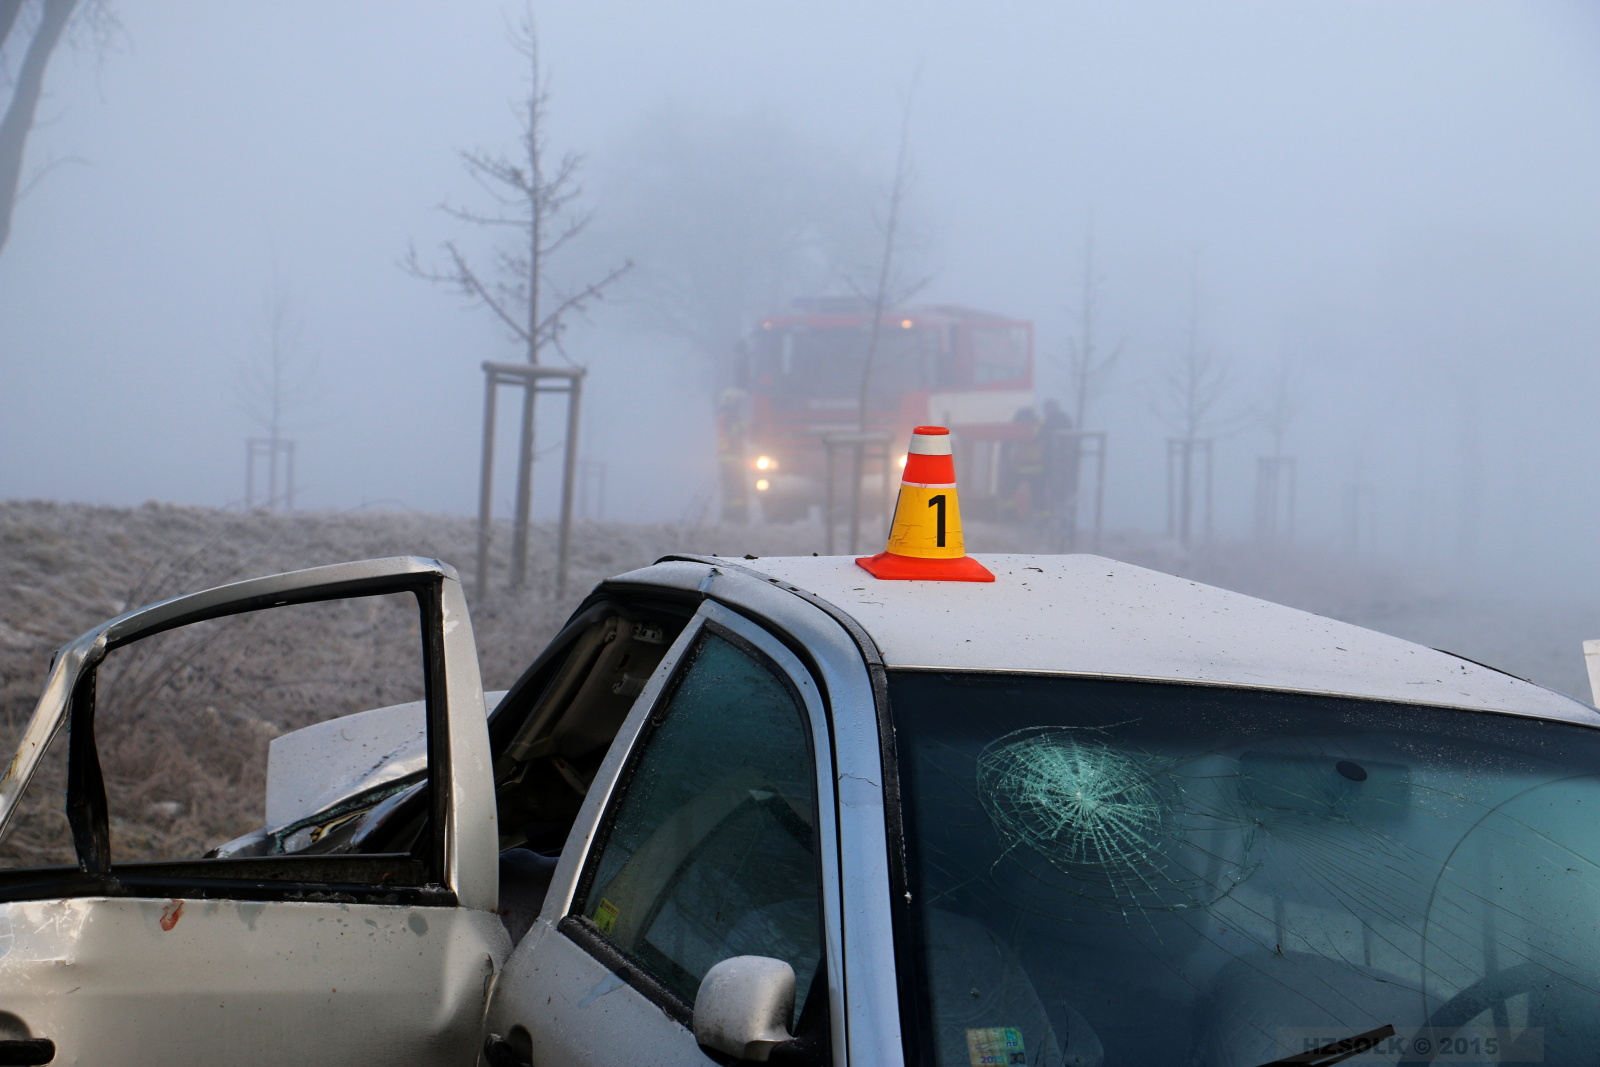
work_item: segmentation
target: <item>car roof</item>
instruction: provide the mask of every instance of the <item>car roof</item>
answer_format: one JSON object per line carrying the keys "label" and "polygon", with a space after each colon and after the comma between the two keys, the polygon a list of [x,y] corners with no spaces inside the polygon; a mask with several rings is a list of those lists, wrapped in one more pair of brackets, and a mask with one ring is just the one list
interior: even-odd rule
{"label": "car roof", "polygon": [[1600,713],[1580,701],[1485,666],[1388,635],[1293,608],[1097,555],[981,555],[997,580],[993,583],[881,581],[857,566],[852,557],[773,557],[725,561],[813,593],[853,617],[872,637],[889,667],[1057,673],[1265,688],[1492,711],[1600,725]]}

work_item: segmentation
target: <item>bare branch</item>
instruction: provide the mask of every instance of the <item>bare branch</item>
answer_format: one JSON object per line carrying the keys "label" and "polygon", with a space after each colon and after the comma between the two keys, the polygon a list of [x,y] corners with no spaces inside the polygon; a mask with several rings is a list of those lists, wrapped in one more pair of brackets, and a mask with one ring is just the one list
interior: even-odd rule
{"label": "bare branch", "polygon": [[576,366],[578,365],[562,344],[559,334],[550,338],[548,343],[553,347],[559,356],[570,366]]}
{"label": "bare branch", "polygon": [[594,216],[590,213],[572,221],[557,237],[545,243],[541,252],[546,255],[554,253],[585,230]]}
{"label": "bare branch", "polygon": [[851,295],[864,302],[868,303],[872,302],[872,293],[861,286],[852,275],[844,271],[839,271],[837,275],[840,282],[851,291]]}
{"label": "bare branch", "polygon": [[442,211],[459,220],[485,226],[496,226],[525,227],[528,223],[523,219],[483,215],[464,209],[460,209],[446,203],[439,206]]}
{"label": "bare branch", "polygon": [[15,197],[15,202],[21,202],[52,172],[58,168],[69,164],[87,166],[91,165],[89,161],[83,157],[76,155],[71,155],[63,157],[54,158],[38,169],[25,185],[20,188]]}
{"label": "bare branch", "polygon": [[635,264],[630,260],[613,270],[603,278],[586,286],[581,291],[561,301],[541,322],[538,329],[547,336],[551,336],[551,330],[559,332],[562,316],[571,311],[582,312],[589,302],[603,299],[604,290],[632,269]]}
{"label": "bare branch", "polygon": [[524,342],[528,341],[528,334],[520,324],[507,311],[472,270],[453,242],[447,242],[444,246],[450,254],[457,270],[458,284],[465,290],[474,294]]}
{"label": "bare branch", "polygon": [[433,283],[454,285],[456,281],[455,275],[438,273],[424,266],[421,261],[414,243],[409,243],[406,255],[397,260],[397,264],[405,271],[413,276]]}
{"label": "bare branch", "polygon": [[522,198],[531,195],[537,190],[535,184],[521,167],[502,157],[489,156],[480,152],[462,152],[463,165],[470,175],[493,194],[500,195],[484,179],[492,180],[517,190]]}

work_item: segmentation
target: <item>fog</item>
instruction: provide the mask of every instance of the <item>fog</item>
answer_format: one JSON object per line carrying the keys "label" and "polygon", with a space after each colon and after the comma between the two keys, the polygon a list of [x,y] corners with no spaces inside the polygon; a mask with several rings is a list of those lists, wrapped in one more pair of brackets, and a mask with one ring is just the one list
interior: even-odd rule
{"label": "fog", "polygon": [[[630,258],[637,265],[563,337],[569,356],[590,369],[581,454],[606,469],[606,518],[673,521],[703,515],[716,490],[713,408],[722,346],[792,297],[830,291],[874,248],[905,115],[911,164],[903,270],[930,279],[918,301],[972,305],[1036,322],[1040,397],[1066,395],[1063,358],[1077,322],[1086,239],[1095,241],[1101,342],[1124,347],[1090,421],[1109,433],[1108,526],[1158,534],[1165,528],[1165,438],[1156,402],[1164,371],[1194,335],[1233,375],[1214,408],[1217,536],[1250,537],[1256,457],[1272,450],[1259,413],[1285,373],[1296,401],[1283,449],[1299,461],[1298,538],[1350,548],[1349,497],[1364,500],[1358,551],[1464,581],[1580,598],[1600,572],[1600,10],[1587,3],[1093,4],[584,2],[535,6],[549,91],[549,150],[582,153],[583,204],[595,222],[550,269],[567,286]],[[391,507],[464,515],[475,509],[483,359],[519,360],[518,343],[483,310],[400,269],[409,246],[429,258],[446,239],[484,255],[485,238],[438,208],[486,202],[460,163],[460,150],[513,151],[528,68],[508,40],[518,12],[499,3],[146,3],[114,5],[121,27],[103,41],[72,35],[53,58],[23,177],[50,167],[19,204],[0,264],[0,498],[242,505],[245,439],[258,433],[241,379],[268,347],[271,305],[288,309],[296,329],[297,390],[284,424],[298,444],[301,507]],[[554,463],[538,465],[537,514],[553,513]],[[804,255],[785,251],[793,219],[809,234]]]}

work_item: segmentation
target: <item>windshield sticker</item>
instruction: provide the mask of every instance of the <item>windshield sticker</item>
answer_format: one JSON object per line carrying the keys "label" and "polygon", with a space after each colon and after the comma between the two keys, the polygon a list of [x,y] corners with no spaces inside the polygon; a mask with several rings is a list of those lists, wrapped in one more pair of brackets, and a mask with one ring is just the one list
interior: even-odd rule
{"label": "windshield sticker", "polygon": [[594,921],[596,926],[601,933],[609,935],[612,931],[619,913],[618,907],[607,899],[602,898],[596,910]]}
{"label": "windshield sticker", "polygon": [[995,1065],[1026,1064],[1026,1059],[1021,1029],[1013,1027],[966,1029],[966,1036],[970,1067],[991,1067]]}

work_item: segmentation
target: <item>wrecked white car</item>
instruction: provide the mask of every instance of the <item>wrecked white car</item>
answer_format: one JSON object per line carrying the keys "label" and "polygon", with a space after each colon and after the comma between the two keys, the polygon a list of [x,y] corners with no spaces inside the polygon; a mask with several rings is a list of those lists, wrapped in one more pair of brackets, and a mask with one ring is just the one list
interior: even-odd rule
{"label": "wrecked white car", "polygon": [[[847,558],[672,558],[603,583],[487,715],[467,607],[453,570],[426,559],[375,560],[258,579],[128,612],[63,648],[0,786],[7,835],[59,860],[11,864],[0,876],[0,1063],[342,1067],[353,1065],[847,1064],[1236,1065],[1359,1062],[1591,1063],[1600,1031],[1600,717],[1588,706],[1465,660],[1343,624],[1096,556],[987,556],[994,584],[876,581]],[[109,674],[111,660],[144,642],[232,617],[346,600],[361,628],[388,619],[362,602],[400,596],[412,602],[400,630],[417,663],[419,690],[338,695],[349,662],[327,653],[309,673],[327,716],[288,732],[247,709],[276,682],[246,674],[185,708],[174,679],[219,678],[278,640],[321,657],[323,642],[291,627],[230,645],[211,637]],[[209,806],[139,792],[165,769],[179,789],[207,773],[185,763],[220,736],[259,739],[264,767],[241,755],[214,806],[245,792],[244,825],[208,827]]]}

